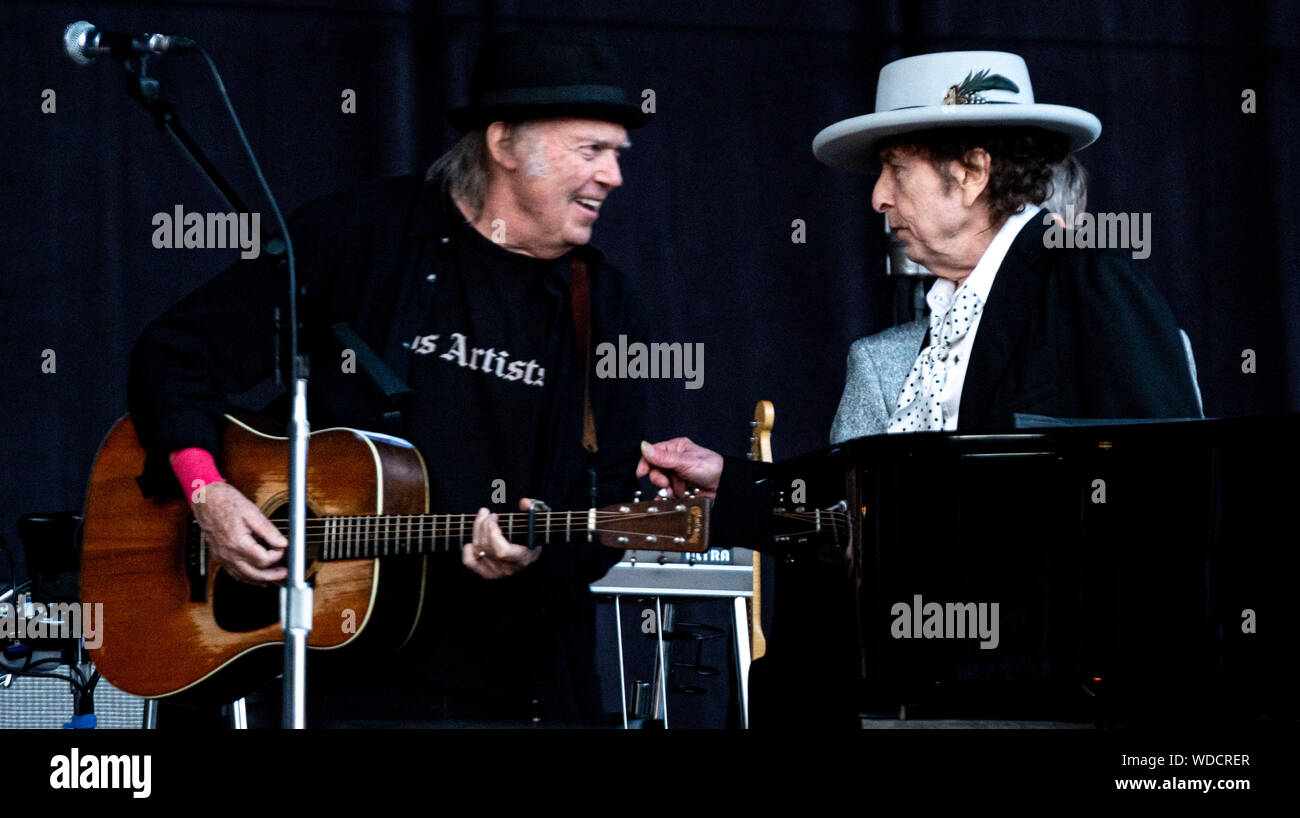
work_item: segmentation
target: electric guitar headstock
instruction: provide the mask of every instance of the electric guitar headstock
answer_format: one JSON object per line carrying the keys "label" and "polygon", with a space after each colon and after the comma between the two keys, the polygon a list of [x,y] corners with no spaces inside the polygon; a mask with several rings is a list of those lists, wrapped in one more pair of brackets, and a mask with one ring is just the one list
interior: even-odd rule
{"label": "electric guitar headstock", "polygon": [[750,445],[749,459],[764,462],[772,462],[771,433],[774,426],[774,405],[769,401],[763,400],[756,403],[754,419],[751,423],[752,430]]}

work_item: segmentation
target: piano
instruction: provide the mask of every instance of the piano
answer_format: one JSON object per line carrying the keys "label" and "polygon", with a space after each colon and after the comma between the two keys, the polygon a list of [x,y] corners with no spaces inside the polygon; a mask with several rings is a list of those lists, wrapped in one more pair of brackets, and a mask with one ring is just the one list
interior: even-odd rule
{"label": "piano", "polygon": [[[774,512],[768,534],[753,546],[776,556],[773,626],[766,656],[750,671],[752,726],[860,726],[869,719],[952,719],[1042,721],[1115,726],[1183,721],[1245,723],[1300,720],[1300,699],[1294,689],[1300,608],[1293,585],[1300,580],[1300,414],[1251,418],[1050,428],[994,434],[930,433],[868,437],[773,464],[765,476]],[[725,532],[714,531],[714,543],[726,545]]]}

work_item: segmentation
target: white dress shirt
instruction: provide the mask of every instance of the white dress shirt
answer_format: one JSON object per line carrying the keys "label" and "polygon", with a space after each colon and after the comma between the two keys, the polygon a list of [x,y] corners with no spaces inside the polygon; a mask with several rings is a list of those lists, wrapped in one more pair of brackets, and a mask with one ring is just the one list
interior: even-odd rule
{"label": "white dress shirt", "polygon": [[[997,272],[1018,233],[1040,212],[1040,207],[1029,205],[1022,212],[1008,217],[970,274],[958,288],[949,279],[939,278],[927,292],[927,302],[930,308],[931,347],[939,343],[939,327],[960,294],[970,290],[979,300],[981,305],[985,305]],[[968,331],[950,348],[941,364],[946,370],[946,378],[939,395],[943,414],[943,429],[949,431],[957,429],[960,402],[970,355],[982,316],[982,310],[974,319]],[[943,357],[944,350],[938,349],[939,357]],[[896,405],[895,414],[902,408]]]}

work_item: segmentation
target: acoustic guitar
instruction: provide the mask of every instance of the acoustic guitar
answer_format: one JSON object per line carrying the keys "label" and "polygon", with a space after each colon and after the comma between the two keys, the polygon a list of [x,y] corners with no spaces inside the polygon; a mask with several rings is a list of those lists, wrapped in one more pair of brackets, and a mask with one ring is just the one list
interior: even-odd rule
{"label": "acoustic guitar", "polygon": [[[90,655],[105,678],[127,693],[154,698],[184,693],[187,700],[228,701],[275,675],[281,669],[279,588],[247,585],[232,578],[214,558],[184,496],[164,501],[143,497],[135,480],[146,459],[129,416],[122,419],[109,431],[96,456],[87,495],[82,540],[81,601],[102,604],[102,642]],[[306,542],[309,581],[313,586],[313,625],[307,645],[320,651],[376,657],[400,648],[413,634],[423,602],[428,553],[458,552],[472,537],[474,514],[430,514],[426,469],[419,452],[405,439],[338,427],[314,432],[309,439]],[[698,552],[708,550],[710,499],[695,497],[630,503],[572,511],[539,510],[499,515],[502,531],[510,542],[553,547],[588,540],[615,548]],[[287,532],[288,439],[267,433],[230,416],[224,433],[222,475]]]}

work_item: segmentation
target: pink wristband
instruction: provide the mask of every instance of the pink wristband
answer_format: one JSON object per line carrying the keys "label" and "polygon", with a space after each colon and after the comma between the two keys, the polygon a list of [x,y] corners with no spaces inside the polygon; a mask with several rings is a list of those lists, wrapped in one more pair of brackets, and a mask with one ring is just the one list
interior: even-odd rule
{"label": "pink wristband", "polygon": [[191,447],[171,453],[170,464],[188,500],[193,501],[194,491],[203,486],[211,483],[226,482],[219,472],[211,453],[199,447]]}

